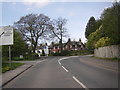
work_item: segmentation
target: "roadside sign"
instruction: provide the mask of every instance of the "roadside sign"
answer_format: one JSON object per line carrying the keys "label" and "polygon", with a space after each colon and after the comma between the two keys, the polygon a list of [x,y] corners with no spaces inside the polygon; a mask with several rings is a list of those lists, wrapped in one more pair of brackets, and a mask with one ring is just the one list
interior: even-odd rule
{"label": "roadside sign", "polygon": [[0,45],[13,45],[13,28],[9,26],[4,26],[6,27],[0,27]]}
{"label": "roadside sign", "polygon": [[48,46],[45,46],[44,49],[45,54],[48,55],[49,53]]}

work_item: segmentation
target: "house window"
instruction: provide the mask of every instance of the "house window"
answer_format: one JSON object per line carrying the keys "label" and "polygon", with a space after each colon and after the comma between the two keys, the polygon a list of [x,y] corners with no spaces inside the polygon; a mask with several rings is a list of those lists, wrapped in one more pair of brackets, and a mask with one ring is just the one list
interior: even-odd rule
{"label": "house window", "polygon": [[55,49],[58,49],[56,45]]}
{"label": "house window", "polygon": [[67,49],[67,44],[66,47]]}

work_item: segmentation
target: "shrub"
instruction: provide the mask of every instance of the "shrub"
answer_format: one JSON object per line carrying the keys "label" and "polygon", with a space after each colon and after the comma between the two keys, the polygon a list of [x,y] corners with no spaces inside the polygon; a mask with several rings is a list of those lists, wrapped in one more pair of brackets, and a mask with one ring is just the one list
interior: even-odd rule
{"label": "shrub", "polygon": [[72,51],[66,50],[62,50],[60,54],[60,56],[70,56],[71,52]]}
{"label": "shrub", "polygon": [[101,47],[108,46],[110,41],[110,38],[106,37],[104,37],[100,38],[97,42],[96,41],[95,48]]}
{"label": "shrub", "polygon": [[60,56],[60,53],[58,52],[54,53],[52,53],[51,56]]}

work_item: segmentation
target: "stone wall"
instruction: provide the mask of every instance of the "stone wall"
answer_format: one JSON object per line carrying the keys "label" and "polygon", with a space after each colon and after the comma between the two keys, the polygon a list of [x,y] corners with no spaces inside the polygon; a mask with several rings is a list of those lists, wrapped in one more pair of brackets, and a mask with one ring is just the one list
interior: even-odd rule
{"label": "stone wall", "polygon": [[96,57],[109,58],[116,58],[114,57],[120,58],[120,45],[113,45],[111,46],[101,47],[97,49],[94,50],[94,56]]}

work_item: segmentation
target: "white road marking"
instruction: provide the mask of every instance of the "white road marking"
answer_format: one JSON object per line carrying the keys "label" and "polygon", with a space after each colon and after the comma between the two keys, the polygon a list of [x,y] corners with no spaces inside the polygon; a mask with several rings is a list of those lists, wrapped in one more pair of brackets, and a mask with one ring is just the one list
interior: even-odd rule
{"label": "white road marking", "polygon": [[82,86],[82,88],[85,88],[86,90],[90,90],[82,83],[74,76],[73,77],[73,78],[76,82]]}
{"label": "white road marking", "polygon": [[61,65],[60,61],[57,62]]}
{"label": "white road marking", "polygon": [[[83,88],[86,90],[90,90],[82,83],[74,76],[72,76],[72,77],[81,87],[82,85],[82,89]],[[58,60],[58,62],[61,66],[60,60],[61,61],[65,59],[67,59],[73,57],[80,57],[78,56],[72,56],[68,57],[65,57]],[[62,67],[67,73],[68,71],[63,65]]]}
{"label": "white road marking", "polygon": [[62,67],[67,73],[68,71],[63,65]]}

